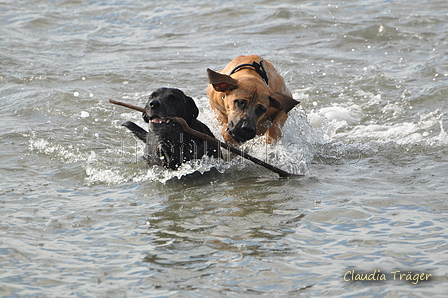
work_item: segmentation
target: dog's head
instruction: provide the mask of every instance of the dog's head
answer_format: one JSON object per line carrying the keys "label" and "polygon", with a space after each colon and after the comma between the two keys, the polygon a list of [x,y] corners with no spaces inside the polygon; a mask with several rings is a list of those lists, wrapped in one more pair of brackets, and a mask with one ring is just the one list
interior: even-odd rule
{"label": "dog's head", "polygon": [[261,79],[251,76],[245,76],[235,79],[227,75],[223,74],[207,69],[209,82],[217,92],[221,92],[228,120],[228,132],[236,142],[241,143],[251,139],[255,137],[257,133],[257,127],[260,121],[265,121],[267,115],[283,110],[287,113],[299,102],[295,100],[291,97],[277,92],[273,93]]}
{"label": "dog's head", "polygon": [[192,120],[197,118],[199,111],[195,103],[192,98],[185,95],[181,90],[172,88],[160,88],[152,92],[145,107],[146,113],[143,114],[143,118],[145,122],[149,123],[149,130],[157,134],[170,133],[176,125],[176,123],[169,120],[168,117],[182,117],[189,125]]}

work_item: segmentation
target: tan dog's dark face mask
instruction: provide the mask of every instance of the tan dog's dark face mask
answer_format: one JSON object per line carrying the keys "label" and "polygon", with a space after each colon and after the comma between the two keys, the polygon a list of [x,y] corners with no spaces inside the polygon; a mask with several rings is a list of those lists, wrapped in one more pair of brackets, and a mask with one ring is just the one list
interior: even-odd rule
{"label": "tan dog's dark face mask", "polygon": [[298,102],[291,98],[278,93],[272,94],[266,84],[261,80],[252,76],[247,76],[236,79],[226,75],[207,69],[209,82],[217,92],[221,92],[222,96],[222,100],[227,116],[227,131],[236,142],[241,143],[251,139],[257,135],[262,134],[269,128],[271,122],[271,117],[283,109],[287,112],[295,106]]}

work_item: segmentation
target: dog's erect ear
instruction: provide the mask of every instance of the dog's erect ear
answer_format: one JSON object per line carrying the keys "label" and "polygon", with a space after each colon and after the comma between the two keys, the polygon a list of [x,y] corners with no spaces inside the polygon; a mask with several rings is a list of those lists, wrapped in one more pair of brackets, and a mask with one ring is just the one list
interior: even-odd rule
{"label": "dog's erect ear", "polygon": [[238,88],[237,83],[237,81],[231,77],[227,75],[219,73],[209,69],[207,69],[207,73],[209,82],[213,87],[216,91],[221,92],[229,91]]}
{"label": "dog's erect ear", "polygon": [[275,92],[274,94],[269,97],[270,102],[271,106],[279,110],[283,110],[287,113],[298,104],[301,103],[291,97],[278,92]]}
{"label": "dog's erect ear", "polygon": [[[199,111],[197,106],[192,98],[186,95],[184,95],[184,98],[187,108],[185,112],[186,113],[187,113],[189,117],[196,119],[198,117]],[[184,119],[187,121],[190,119]]]}

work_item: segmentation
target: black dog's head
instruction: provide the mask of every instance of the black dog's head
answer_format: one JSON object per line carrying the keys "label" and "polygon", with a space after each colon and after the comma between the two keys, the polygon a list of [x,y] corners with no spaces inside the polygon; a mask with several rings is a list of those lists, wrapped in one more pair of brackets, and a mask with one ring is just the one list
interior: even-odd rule
{"label": "black dog's head", "polygon": [[156,134],[170,133],[177,124],[167,119],[170,117],[181,117],[188,123],[197,118],[199,111],[195,103],[192,98],[185,95],[181,90],[172,88],[159,88],[150,95],[148,102],[145,107],[146,113],[143,114],[143,118],[149,125],[149,129]]}

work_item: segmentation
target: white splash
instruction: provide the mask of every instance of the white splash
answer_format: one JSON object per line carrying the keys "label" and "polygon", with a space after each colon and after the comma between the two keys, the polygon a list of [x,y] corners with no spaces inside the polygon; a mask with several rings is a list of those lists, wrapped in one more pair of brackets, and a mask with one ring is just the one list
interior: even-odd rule
{"label": "white splash", "polygon": [[41,138],[36,138],[33,132],[29,142],[29,151],[35,151],[39,153],[48,155],[54,158],[54,157],[58,158],[67,163],[74,163],[84,159],[84,158],[77,148],[72,145],[68,145],[67,148],[60,144],[57,144]]}

